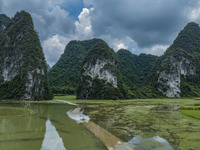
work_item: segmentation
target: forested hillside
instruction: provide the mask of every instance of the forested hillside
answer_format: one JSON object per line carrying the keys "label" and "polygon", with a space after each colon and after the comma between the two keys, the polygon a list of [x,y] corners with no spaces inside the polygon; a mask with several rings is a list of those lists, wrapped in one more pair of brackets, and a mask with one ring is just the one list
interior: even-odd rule
{"label": "forested hillside", "polygon": [[120,99],[129,98],[132,96],[130,92],[128,94],[128,89],[124,86],[123,82],[122,82],[120,73],[118,69],[118,63],[115,52],[104,42],[98,42],[98,43],[94,45],[90,51],[86,54],[86,56],[83,61],[81,72],[80,80],[77,91],[77,98],[82,99]]}
{"label": "forested hillside", "polygon": [[93,40],[79,41],[73,41],[69,42],[65,49],[64,53],[61,56],[57,63],[51,68],[49,72],[49,76],[50,84],[53,90],[53,93],[72,94],[76,94],[76,89],[78,84],[81,67],[83,59],[88,51],[98,42],[103,41],[100,39],[91,39]]}
{"label": "forested hillside", "polygon": [[119,62],[120,71],[122,75],[122,79],[125,84],[129,87],[132,88],[141,87],[145,85],[147,81],[147,77],[155,64],[156,61],[158,57],[153,55],[147,54],[140,54],[139,56],[132,54],[130,51],[122,49],[116,53],[118,58]]}
{"label": "forested hillside", "polygon": [[0,99],[37,100],[41,100],[45,99],[45,100],[53,98],[49,85],[47,75],[47,66],[42,48],[37,34],[34,29],[32,18],[30,14],[24,11],[17,12],[17,13],[8,24],[2,34],[2,40],[0,44],[0,67],[1,65],[0,72]]}

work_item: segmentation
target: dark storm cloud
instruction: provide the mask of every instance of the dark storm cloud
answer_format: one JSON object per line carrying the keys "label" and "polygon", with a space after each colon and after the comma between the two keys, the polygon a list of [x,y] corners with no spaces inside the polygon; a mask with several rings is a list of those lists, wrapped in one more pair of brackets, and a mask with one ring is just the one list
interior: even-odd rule
{"label": "dark storm cloud", "polygon": [[0,3],[0,13],[3,13],[3,7],[2,9],[3,4],[1,0]]}
{"label": "dark storm cloud", "polygon": [[[76,39],[78,40],[90,38],[101,38],[107,42],[110,46],[116,50],[120,48],[127,48],[130,50],[135,51],[137,55],[142,52],[149,53],[157,55],[161,55],[173,41],[181,29],[190,21],[196,21],[200,24],[200,4],[199,0],[0,0],[0,13],[4,13],[11,17],[18,11],[25,10],[32,14],[35,28],[39,34],[44,51],[49,63],[53,65],[59,57],[68,41]],[[82,7],[88,7],[83,9]]]}
{"label": "dark storm cloud", "polygon": [[198,6],[198,0],[145,0],[101,0],[93,2],[94,8],[91,19],[94,35],[95,36],[99,36],[109,34],[114,38],[124,39],[122,37],[128,36],[137,42],[140,47],[146,47],[151,46],[155,44],[170,44],[173,40],[177,34],[189,21],[188,12]]}
{"label": "dark storm cloud", "polygon": [[70,18],[67,12],[59,7],[60,6],[57,6],[52,9],[53,10],[43,12],[42,14],[36,13],[32,13],[32,14],[34,21],[36,29],[39,33],[40,37],[42,41],[53,35],[58,34],[64,36],[69,35],[74,33],[75,27],[74,23],[73,22]]}
{"label": "dark storm cloud", "polygon": [[18,11],[25,10],[29,12],[32,16],[34,21],[35,27],[40,36],[40,39],[43,41],[53,35],[58,34],[64,35],[71,34],[75,31],[74,30],[75,26],[68,13],[68,12],[63,9],[58,4],[62,4],[63,0],[55,0],[57,1],[51,0],[0,0],[0,5],[1,3],[0,9],[2,6],[2,12],[11,17]]}

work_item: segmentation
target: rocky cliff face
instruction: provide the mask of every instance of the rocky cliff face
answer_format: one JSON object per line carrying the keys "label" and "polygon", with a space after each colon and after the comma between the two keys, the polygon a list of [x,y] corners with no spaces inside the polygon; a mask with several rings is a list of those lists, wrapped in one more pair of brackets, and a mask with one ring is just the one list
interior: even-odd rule
{"label": "rocky cliff face", "polygon": [[77,98],[84,99],[117,99],[124,98],[123,92],[121,79],[119,77],[118,64],[113,50],[109,48],[107,44],[103,42],[99,42],[89,51],[85,58],[83,62],[83,65],[81,73],[80,81],[77,92]]}
{"label": "rocky cliff face", "polygon": [[191,96],[198,96],[198,91],[195,90],[199,88],[196,84],[199,82],[199,64],[200,46],[199,48],[200,43],[200,39],[199,37],[200,33],[200,29],[197,23],[190,23],[186,25],[186,26],[179,34],[172,45],[170,46],[166,52],[160,59],[159,65],[157,71],[157,89],[166,96],[174,98],[174,97]]}
{"label": "rocky cliff face", "polygon": [[166,96],[169,97],[181,97],[181,75],[186,76],[193,75],[197,72],[196,71],[195,67],[192,62],[192,58],[188,56],[180,55],[170,54],[169,56],[162,61],[161,67],[162,69],[157,72],[158,74],[158,90]]}
{"label": "rocky cliff face", "polygon": [[108,60],[104,58],[98,58],[95,63],[94,63],[87,61],[83,66],[83,71],[82,75],[86,76],[90,76],[93,79],[97,77],[99,79],[105,80],[107,83],[111,83],[113,86],[113,87],[117,88],[117,72],[116,74],[117,63],[115,59],[112,59]]}
{"label": "rocky cliff face", "polygon": [[0,52],[1,54],[0,83],[0,99],[14,99],[29,100],[33,100],[52,99],[52,95],[49,88],[47,77],[47,67],[46,63],[40,42],[37,34],[34,30],[32,19],[30,15],[27,12],[23,11],[18,13],[12,18],[11,22],[7,25],[3,34],[4,38],[2,39]]}

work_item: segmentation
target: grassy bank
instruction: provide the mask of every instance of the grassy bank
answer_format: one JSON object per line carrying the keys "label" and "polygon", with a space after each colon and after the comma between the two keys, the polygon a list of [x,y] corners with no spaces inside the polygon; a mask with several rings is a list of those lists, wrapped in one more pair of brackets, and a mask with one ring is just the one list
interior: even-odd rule
{"label": "grassy bank", "polygon": [[200,110],[181,110],[179,111],[186,115],[199,119],[200,119]]}

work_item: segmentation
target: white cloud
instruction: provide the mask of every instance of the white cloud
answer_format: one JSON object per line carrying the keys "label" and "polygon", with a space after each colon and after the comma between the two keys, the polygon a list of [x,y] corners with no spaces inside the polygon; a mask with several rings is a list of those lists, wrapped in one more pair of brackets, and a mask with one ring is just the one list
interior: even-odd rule
{"label": "white cloud", "polygon": [[195,8],[191,9],[191,10],[188,16],[189,18],[189,20],[194,21],[199,21],[200,17],[200,2],[198,2],[198,4],[196,8],[194,9]]}
{"label": "white cloud", "polygon": [[154,46],[147,48],[143,48],[142,51],[148,54],[156,55],[159,56],[163,54],[164,54],[164,53],[169,46],[170,45],[154,45]]}
{"label": "white cloud", "polygon": [[126,46],[122,43],[118,44],[117,47],[118,51],[120,49],[128,49],[128,46]]}
{"label": "white cloud", "polygon": [[91,8],[92,9],[83,8],[83,10],[82,11],[78,17],[79,20],[75,22],[76,30],[77,33],[76,38],[81,39],[86,39],[91,38],[93,37],[92,30],[91,22],[90,17],[90,13],[95,9]]}
{"label": "white cloud", "polygon": [[[42,45],[43,45],[44,52],[46,56],[46,60],[51,67],[60,57],[60,56],[64,51],[65,46],[67,45],[70,40],[75,40],[73,39],[82,40],[93,38],[92,31],[92,29],[90,19],[90,12],[93,11],[93,8],[90,9],[84,8],[78,17],[79,20],[74,22],[75,30],[72,35],[69,30],[68,32],[71,34],[63,34],[59,31],[63,31],[69,29],[73,29],[67,27],[69,20],[68,14],[65,10],[61,9],[58,5],[56,7],[47,13],[48,22],[50,23],[50,28],[47,22],[39,15],[33,15],[36,21],[35,22],[41,24],[39,25],[43,25],[43,28],[47,27],[50,31],[54,26],[57,29],[53,29],[57,34],[45,40]],[[44,29],[45,33],[48,29]],[[60,29],[63,28],[63,30]]]}
{"label": "white cloud", "polygon": [[191,12],[191,16],[190,17],[192,18],[189,18],[193,21],[197,21],[195,20],[199,19],[200,15],[200,8],[198,9],[196,9]]}
{"label": "white cloud", "polygon": [[36,12],[32,13],[33,18],[36,29],[39,33],[40,37],[42,41],[45,40],[51,36],[57,34],[64,36],[70,35],[74,33],[75,26],[74,23],[70,17],[68,12],[63,9],[59,6],[55,6],[53,9],[49,10],[44,10],[42,13],[42,14]]}
{"label": "white cloud", "polygon": [[10,16],[10,17],[14,15],[17,11],[24,10],[34,13],[33,12],[40,14],[44,11],[47,10],[53,9],[56,5],[58,5],[62,4],[63,0],[32,0],[0,0],[2,2],[3,8],[3,12]]}
{"label": "white cloud", "polygon": [[[68,34],[73,34],[74,32],[75,27],[74,22],[70,17],[68,11],[61,7],[63,0],[12,0],[0,0],[0,2],[2,9],[1,11],[10,17],[13,17],[16,12],[19,11],[24,10],[28,12],[32,15],[35,27],[39,35],[42,42],[47,39],[53,35],[58,34],[65,36]],[[64,2],[68,1],[70,0],[64,0],[66,1]]]}
{"label": "white cloud", "polygon": [[[0,0],[0,12],[7,14],[10,18],[18,11],[23,10],[28,11],[32,15],[35,27],[39,35],[43,46],[47,61],[51,66],[58,60],[68,41],[76,39],[78,40],[82,40],[94,38],[100,38],[106,41],[110,47],[116,51],[122,48],[128,49],[137,54],[143,52],[158,55],[162,55],[169,45],[174,40],[178,33],[187,22],[191,21],[195,21],[199,22],[200,18],[200,4],[199,0],[157,0],[153,1],[139,0],[123,0],[125,1],[117,0],[102,0],[98,1],[88,0],[80,0],[80,3],[84,3],[87,8],[83,8],[79,15],[77,20],[72,20],[77,17],[70,16],[72,12],[69,13],[65,6],[75,0]],[[76,4],[79,4],[78,0]]]}
{"label": "white cloud", "polygon": [[57,34],[58,35],[55,35],[48,39],[44,41],[42,45],[43,45],[44,53],[46,54],[46,58],[47,62],[50,66],[53,66],[55,62],[59,59],[61,54],[63,54],[65,47],[69,41],[69,39],[68,39],[63,36],[61,36]]}

